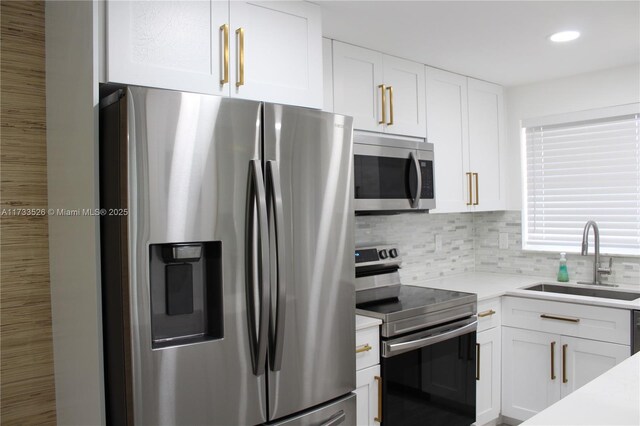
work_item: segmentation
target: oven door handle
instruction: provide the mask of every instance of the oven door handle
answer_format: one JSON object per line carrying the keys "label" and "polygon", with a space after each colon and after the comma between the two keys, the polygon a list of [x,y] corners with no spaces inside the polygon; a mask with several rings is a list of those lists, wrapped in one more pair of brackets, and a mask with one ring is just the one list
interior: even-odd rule
{"label": "oven door handle", "polygon": [[384,343],[383,357],[391,357],[412,350],[431,345],[456,337],[466,334],[477,329],[477,321],[473,321],[473,322],[459,328],[450,331],[419,339],[406,342],[396,343]]}

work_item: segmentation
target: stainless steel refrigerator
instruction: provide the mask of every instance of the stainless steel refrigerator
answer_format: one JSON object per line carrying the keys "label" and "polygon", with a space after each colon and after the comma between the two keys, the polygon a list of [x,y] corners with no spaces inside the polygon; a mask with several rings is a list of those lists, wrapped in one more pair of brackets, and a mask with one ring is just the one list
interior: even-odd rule
{"label": "stainless steel refrigerator", "polygon": [[100,166],[101,240],[104,349],[107,417],[110,424],[247,425],[263,424],[312,425],[355,424],[354,282],[352,118],[303,108],[129,86],[102,98],[100,109]]}

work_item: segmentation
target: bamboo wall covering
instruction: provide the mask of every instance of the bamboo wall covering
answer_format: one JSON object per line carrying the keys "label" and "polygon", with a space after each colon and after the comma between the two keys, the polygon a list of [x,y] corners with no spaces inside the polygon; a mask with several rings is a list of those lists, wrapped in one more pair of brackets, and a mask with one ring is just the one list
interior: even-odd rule
{"label": "bamboo wall covering", "polygon": [[0,384],[1,388],[0,419],[2,425],[17,424],[55,424],[56,420],[49,277],[48,224],[46,215],[34,216],[7,214],[7,209],[24,208],[47,208],[47,159],[45,125],[45,2],[25,1],[1,1],[0,5],[1,35],[0,77],[1,93],[0,124],[1,134],[0,157],[0,207],[4,213],[0,218]]}

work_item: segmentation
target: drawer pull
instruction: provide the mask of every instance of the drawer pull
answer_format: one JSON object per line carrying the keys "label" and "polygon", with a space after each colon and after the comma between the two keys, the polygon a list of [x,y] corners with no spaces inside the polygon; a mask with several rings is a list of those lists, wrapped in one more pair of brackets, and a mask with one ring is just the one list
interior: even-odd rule
{"label": "drawer pull", "polygon": [[542,314],[541,313],[540,318],[557,320],[569,322],[577,323],[581,320],[578,318],[573,318],[546,314]]}
{"label": "drawer pull", "polygon": [[496,315],[496,311],[495,311],[491,309],[489,310],[480,313],[479,312],[477,316],[481,318],[494,315],[495,313]]}
{"label": "drawer pull", "polygon": [[355,352],[357,353],[361,353],[366,352],[372,350],[372,346],[371,346],[368,344],[364,344],[364,345],[357,347],[356,348]]}

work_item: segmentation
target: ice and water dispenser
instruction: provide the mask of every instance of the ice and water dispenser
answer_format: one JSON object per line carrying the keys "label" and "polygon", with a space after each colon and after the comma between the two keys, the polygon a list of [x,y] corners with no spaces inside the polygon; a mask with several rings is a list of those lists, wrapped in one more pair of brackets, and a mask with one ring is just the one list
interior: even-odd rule
{"label": "ice and water dispenser", "polygon": [[220,241],[204,242],[164,244],[150,244],[150,275],[152,326],[152,343],[153,349],[222,338],[224,330],[223,323],[222,262],[221,255],[222,249]]}

